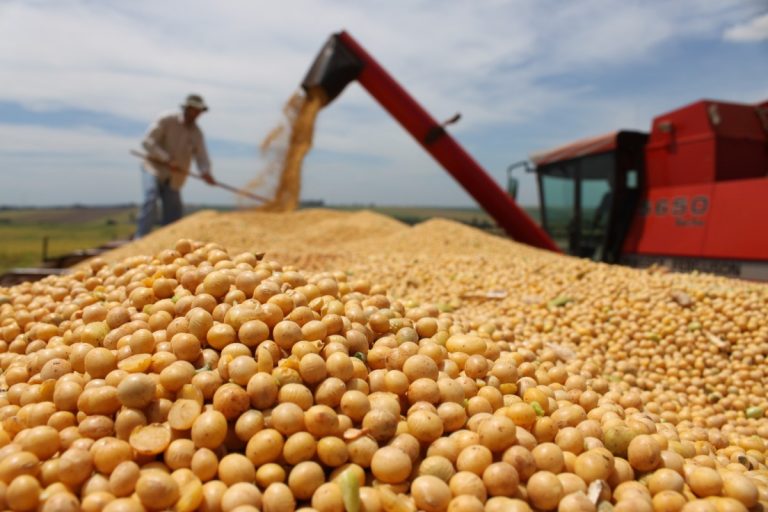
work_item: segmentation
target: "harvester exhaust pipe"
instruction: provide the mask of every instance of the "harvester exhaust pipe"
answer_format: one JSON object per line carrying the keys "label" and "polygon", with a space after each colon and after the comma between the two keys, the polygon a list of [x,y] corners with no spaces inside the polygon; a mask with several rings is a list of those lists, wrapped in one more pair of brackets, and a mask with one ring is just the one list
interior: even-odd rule
{"label": "harvester exhaust pipe", "polygon": [[363,67],[363,62],[358,58],[340,41],[339,34],[333,34],[324,45],[301,83],[302,88],[308,92],[312,89],[321,89],[325,96],[325,104],[329,103],[338,96],[349,83],[357,78]]}

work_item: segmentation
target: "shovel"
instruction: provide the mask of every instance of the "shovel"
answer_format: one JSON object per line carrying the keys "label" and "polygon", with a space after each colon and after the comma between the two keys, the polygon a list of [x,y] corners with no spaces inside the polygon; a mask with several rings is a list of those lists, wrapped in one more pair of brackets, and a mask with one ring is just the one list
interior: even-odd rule
{"label": "shovel", "polygon": [[[186,174],[195,178],[205,181],[205,178],[200,174],[192,172],[185,173],[182,169],[171,164],[136,150],[129,150],[132,155],[151,162],[164,166],[174,172]],[[261,202],[269,202],[270,199],[249,192],[217,181],[215,181],[212,185],[222,188],[244,197]]]}

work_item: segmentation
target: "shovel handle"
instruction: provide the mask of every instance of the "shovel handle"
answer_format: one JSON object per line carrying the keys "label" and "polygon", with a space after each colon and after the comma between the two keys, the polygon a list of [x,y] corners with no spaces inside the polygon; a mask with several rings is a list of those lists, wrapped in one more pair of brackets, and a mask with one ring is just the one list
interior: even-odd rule
{"label": "shovel handle", "polygon": [[[201,180],[206,180],[201,174],[190,172],[186,173],[181,169],[174,165],[136,150],[130,150],[130,154],[153,163],[167,167],[171,171],[188,175]],[[259,202],[269,202],[270,199],[249,192],[218,181],[214,181],[213,185]]]}

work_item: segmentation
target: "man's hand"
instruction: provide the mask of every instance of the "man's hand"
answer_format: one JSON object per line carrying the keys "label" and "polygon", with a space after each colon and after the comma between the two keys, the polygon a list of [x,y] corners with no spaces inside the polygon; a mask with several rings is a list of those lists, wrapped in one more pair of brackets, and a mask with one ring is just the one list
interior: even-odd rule
{"label": "man's hand", "polygon": [[216,183],[212,175],[208,174],[203,174],[202,177],[205,182],[210,185],[215,185]]}

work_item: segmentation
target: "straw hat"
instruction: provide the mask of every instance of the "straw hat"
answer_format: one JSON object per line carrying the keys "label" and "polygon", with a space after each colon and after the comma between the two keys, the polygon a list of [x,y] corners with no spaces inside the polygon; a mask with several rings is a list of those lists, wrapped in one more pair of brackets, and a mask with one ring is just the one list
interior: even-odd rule
{"label": "straw hat", "polygon": [[201,96],[197,94],[189,94],[186,98],[184,103],[180,106],[183,108],[193,108],[197,109],[201,111],[207,111],[208,107]]}

